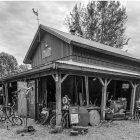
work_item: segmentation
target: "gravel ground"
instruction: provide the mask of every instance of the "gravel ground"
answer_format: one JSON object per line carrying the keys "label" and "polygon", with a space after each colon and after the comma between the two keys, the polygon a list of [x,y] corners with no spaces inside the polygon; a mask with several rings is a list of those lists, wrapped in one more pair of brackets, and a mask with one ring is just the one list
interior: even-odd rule
{"label": "gravel ground", "polygon": [[16,131],[24,128],[24,124],[23,126],[9,126],[9,130],[7,130],[7,128],[5,124],[4,123],[0,123],[0,140],[123,140],[140,140],[140,122],[136,121],[115,121],[109,125],[105,124],[100,127],[89,127],[89,129],[88,134],[84,135],[72,136],[69,135],[71,130],[72,129],[65,129],[62,133],[56,134],[49,134],[50,128],[48,127],[37,124],[34,123],[33,120],[29,120],[28,125],[33,125],[36,131],[31,133],[32,132],[28,133],[17,134]]}

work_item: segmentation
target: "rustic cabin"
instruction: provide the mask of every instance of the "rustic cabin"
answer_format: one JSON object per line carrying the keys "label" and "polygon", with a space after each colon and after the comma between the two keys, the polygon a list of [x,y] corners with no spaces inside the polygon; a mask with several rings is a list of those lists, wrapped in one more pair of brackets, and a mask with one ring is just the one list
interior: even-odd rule
{"label": "rustic cabin", "polygon": [[[79,37],[73,34],[66,33],[43,25],[40,25],[35,35],[27,53],[24,59],[24,64],[31,64],[32,69],[18,74],[6,77],[2,79],[4,83],[6,97],[7,97],[6,102],[11,102],[12,94],[15,90],[20,90],[23,85],[27,84],[33,87],[33,91],[31,91],[29,99],[28,108],[29,116],[37,120],[39,119],[40,107],[43,105],[49,108],[50,107],[56,110],[56,123],[58,126],[61,122],[62,112],[62,98],[67,95],[70,101],[70,106],[77,107],[77,105],[79,109],[79,113],[83,118],[81,122],[86,122],[86,118],[89,118],[90,121],[90,116],[95,114],[88,114],[87,108],[94,106],[99,107],[99,113],[103,121],[105,118],[106,107],[110,106],[110,103],[113,107],[113,101],[118,101],[122,100],[124,104],[124,109],[128,112],[130,116],[134,116],[134,108],[135,104],[136,96],[139,98],[137,90],[137,87],[140,80],[140,58],[119,49],[108,46],[103,44]],[[26,106],[22,93],[18,97],[18,110],[19,114],[22,114],[22,111],[28,111],[22,106]]]}

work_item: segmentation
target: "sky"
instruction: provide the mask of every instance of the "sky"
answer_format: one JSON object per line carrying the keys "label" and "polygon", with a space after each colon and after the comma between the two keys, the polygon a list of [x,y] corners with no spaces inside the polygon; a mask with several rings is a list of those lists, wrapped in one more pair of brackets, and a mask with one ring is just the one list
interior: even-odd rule
{"label": "sky", "polygon": [[[0,1],[0,52],[6,52],[12,55],[17,59],[18,63],[18,64],[22,64],[25,56],[28,50],[38,27],[36,16],[33,14],[32,9],[33,7],[36,11],[38,8],[39,16],[40,21],[39,19],[40,24],[41,24],[55,28],[64,31],[68,32],[68,28],[66,27],[65,22],[66,15],[68,15],[76,3],[79,3],[79,1],[41,1],[7,1]],[[131,38],[126,49],[128,49],[128,52],[136,55],[140,57],[140,5],[140,1],[125,1],[121,1],[121,3],[126,7],[126,11],[128,16],[128,19],[126,27],[126,35]],[[82,1],[80,2],[86,5],[87,1]]]}

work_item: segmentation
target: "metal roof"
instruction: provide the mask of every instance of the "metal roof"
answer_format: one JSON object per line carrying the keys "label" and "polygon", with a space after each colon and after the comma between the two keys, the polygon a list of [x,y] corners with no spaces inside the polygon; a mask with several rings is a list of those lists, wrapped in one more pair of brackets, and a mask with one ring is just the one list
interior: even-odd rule
{"label": "metal roof", "polygon": [[31,51],[32,53],[34,48],[33,44],[37,37],[37,36],[39,29],[41,29],[47,32],[48,32],[53,35],[66,42],[70,44],[74,44],[87,48],[102,52],[106,54],[108,54],[113,55],[117,57],[121,57],[126,59],[135,61],[140,62],[140,57],[138,57],[134,55],[117,48],[112,47],[93,41],[92,41],[88,39],[87,39],[74,35],[64,32],[61,31],[47,26],[41,25],[40,25],[38,30],[29,49],[24,60],[24,63],[30,62],[29,61],[31,53]]}
{"label": "metal roof", "polygon": [[133,71],[122,69],[110,68],[103,66],[99,66],[88,64],[83,63],[75,62],[71,60],[67,60],[69,61],[55,61],[58,63],[71,65],[76,66],[89,68],[98,70],[102,70],[105,71],[118,73],[131,75],[134,76],[140,76],[140,72]]}
{"label": "metal roof", "polygon": [[[87,64],[83,63],[75,62],[71,60],[65,61],[60,60],[53,63],[46,64],[40,67],[36,68],[23,72],[5,77],[1,80],[6,81],[17,81],[23,79],[21,80],[28,79],[34,79],[36,77],[40,77],[45,76],[40,73],[46,72],[53,69],[54,70],[60,69],[62,70],[66,70],[68,73],[68,68],[69,70],[70,71],[75,71],[90,72],[92,71],[92,75],[93,73],[96,74],[98,73],[117,76],[117,78],[123,77],[139,79],[140,77],[140,72],[128,70],[122,69],[116,68],[118,69],[111,67],[113,68],[110,68],[103,66]],[[81,72],[77,72],[79,73]]]}
{"label": "metal roof", "polygon": [[10,75],[7,76],[2,78],[1,80],[6,81],[7,80],[16,81],[18,79],[27,79],[32,75],[36,75],[34,74],[40,73],[46,71],[50,69],[53,69],[54,66],[53,63],[49,63],[44,65],[43,65],[39,67],[36,67],[36,68],[21,72],[16,74]]}

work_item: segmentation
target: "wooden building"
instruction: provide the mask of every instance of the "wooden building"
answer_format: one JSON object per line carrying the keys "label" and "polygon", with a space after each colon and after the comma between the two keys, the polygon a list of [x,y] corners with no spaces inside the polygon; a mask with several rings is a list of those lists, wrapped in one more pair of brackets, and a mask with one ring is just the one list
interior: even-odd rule
{"label": "wooden building", "polygon": [[[108,46],[86,39],[70,34],[42,25],[40,25],[37,31],[26,55],[24,61],[25,64],[31,64],[32,69],[19,74],[3,78],[6,88],[11,83],[19,81],[25,81],[35,87],[30,97],[30,102],[29,111],[32,117],[38,120],[39,104],[44,103],[48,105],[49,102],[56,102],[56,122],[58,126],[60,124],[62,115],[61,110],[61,100],[64,95],[68,95],[71,100],[71,104],[74,105],[87,106],[92,103],[96,103],[96,105],[101,106],[101,118],[105,120],[105,110],[107,103],[107,101],[112,95],[114,100],[120,97],[127,98],[127,109],[130,110],[130,115],[133,117],[136,92],[137,87],[140,80],[140,58],[132,55],[119,49]],[[17,89],[21,86],[17,85]]]}

